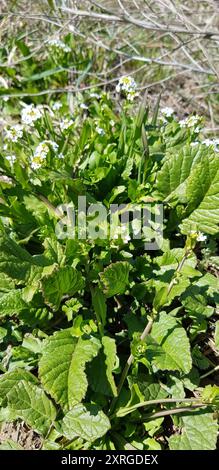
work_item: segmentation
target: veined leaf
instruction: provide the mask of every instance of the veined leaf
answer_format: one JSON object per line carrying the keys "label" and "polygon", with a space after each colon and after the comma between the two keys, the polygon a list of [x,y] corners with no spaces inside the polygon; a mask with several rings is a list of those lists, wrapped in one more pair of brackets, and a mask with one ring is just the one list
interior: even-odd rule
{"label": "veined leaf", "polygon": [[219,161],[216,155],[206,150],[198,150],[187,147],[178,153],[168,155],[162,167],[157,176],[157,188],[160,195],[168,201],[174,201],[174,206],[176,200],[186,205],[185,218],[181,225],[182,233],[186,234],[193,230],[202,231],[211,234],[217,233],[219,221]]}
{"label": "veined leaf", "polygon": [[106,371],[106,375],[112,391],[113,396],[117,396],[117,388],[114,379],[113,375],[113,371],[116,365],[118,358],[117,360],[116,348],[116,344],[114,339],[107,336],[104,336],[102,339],[103,349],[105,357]]}
{"label": "veined leaf", "polygon": [[154,323],[149,340],[148,349],[145,351],[150,362],[159,370],[178,370],[188,374],[192,366],[189,340],[184,329],[178,325],[176,319],[163,312],[160,313],[158,320]]}
{"label": "veined leaf", "polygon": [[112,264],[105,268],[105,269],[100,275],[101,283],[103,286],[106,297],[111,297],[117,294],[123,294],[129,281],[129,274],[130,266],[128,262],[123,262],[118,261],[118,262]]}
{"label": "veined leaf", "polygon": [[173,153],[168,153],[165,158],[164,162],[160,170],[157,175],[157,188],[160,195],[164,198],[170,200],[174,195],[179,197],[180,201],[186,201],[186,185],[187,179],[191,174],[197,163],[203,160],[203,151],[197,150],[188,146],[186,146],[176,153],[175,149]]}
{"label": "veined leaf", "polygon": [[[206,233],[213,234],[218,233],[219,219],[219,167],[215,173],[208,188],[203,197],[199,203],[189,217],[184,220],[181,225],[181,231],[186,234],[193,230],[202,231]],[[202,184],[201,181],[197,181],[198,186]],[[203,178],[207,176],[204,174]]]}
{"label": "veined leaf", "polygon": [[22,297],[22,290],[16,289],[14,289],[9,292],[5,293],[2,295],[0,295],[0,317],[2,317],[8,315],[13,315],[18,314],[28,308],[28,304],[25,303]]}
{"label": "veined leaf", "polygon": [[82,401],[86,393],[88,384],[85,369],[86,364],[92,360],[97,355],[101,345],[98,339],[94,337],[73,337],[71,328],[55,333],[45,341],[41,359],[39,363],[39,372],[44,388],[54,399],[58,403],[63,407],[68,409],[72,408],[75,404]]}
{"label": "veined leaf", "polygon": [[97,287],[96,288],[92,290],[92,303],[98,320],[103,326],[104,328],[106,321],[106,314],[107,312],[106,299],[102,291]]}
{"label": "veined leaf", "polygon": [[81,273],[74,268],[69,266],[64,266],[66,267],[57,268],[49,275],[44,277],[41,281],[41,286],[45,302],[56,310],[58,310],[61,300],[64,294],[74,295],[78,291],[82,289],[84,285],[84,281],[82,277]]}
{"label": "veined leaf", "polygon": [[53,404],[42,389],[30,382],[27,382],[22,380],[16,385],[13,388],[8,394],[8,398],[9,406],[16,415],[16,417],[22,419],[30,426],[35,430],[41,434],[46,435],[54,421],[56,416],[56,410]]}
{"label": "veined leaf", "polygon": [[0,378],[0,400],[4,400],[7,401],[7,396],[10,391],[12,391],[15,386],[21,381],[26,381],[34,383],[32,384],[36,384],[38,383],[38,379],[32,374],[24,369],[20,369],[18,368],[14,370],[1,375]]}
{"label": "veined leaf", "polygon": [[81,405],[83,404],[78,404],[71,410],[66,414],[63,420],[63,434],[69,439],[73,439],[76,437],[80,437],[88,442],[92,442],[101,437],[105,435],[110,428],[110,423],[108,418],[99,407],[99,406],[91,404]]}
{"label": "veined leaf", "polygon": [[40,275],[42,268],[27,251],[19,246],[15,241],[8,237],[1,234],[0,237],[0,270],[10,278],[20,283],[24,281],[28,281],[30,277],[32,278],[37,275]]}
{"label": "veined leaf", "polygon": [[171,450],[214,450],[216,446],[217,436],[217,422],[213,418],[213,414],[208,413],[204,414],[200,410],[200,414],[196,414],[182,417],[181,420],[182,423],[181,428],[181,433],[171,436],[169,440],[169,446]]}

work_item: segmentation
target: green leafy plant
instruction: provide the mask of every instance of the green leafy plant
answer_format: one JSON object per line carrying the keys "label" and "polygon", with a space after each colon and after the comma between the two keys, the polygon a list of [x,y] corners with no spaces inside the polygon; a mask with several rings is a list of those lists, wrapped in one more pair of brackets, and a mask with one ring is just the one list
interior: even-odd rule
{"label": "green leafy plant", "polygon": [[[129,100],[135,96],[135,85],[130,81],[120,83],[121,97],[116,100],[112,93],[94,91],[76,95],[73,114],[65,97],[44,104],[40,97],[31,103],[19,102],[14,96],[2,104],[4,113],[9,113],[15,105],[14,124],[3,131],[3,142],[0,158],[0,340],[1,344],[0,409],[0,422],[23,421],[40,435],[43,449],[214,449],[216,445],[219,388],[209,388],[208,378],[217,370],[214,354],[218,349],[218,327],[217,314],[218,292],[216,239],[219,219],[219,161],[216,141],[202,141],[201,118],[193,115],[182,123],[156,106],[154,111],[149,109],[146,95],[137,110]],[[146,226],[141,237],[130,237],[121,232],[109,238],[111,204],[118,204],[117,217],[132,206],[148,205],[154,216],[162,204],[164,215],[162,223],[163,237],[159,238],[156,249],[145,249],[145,245],[156,233],[156,223]],[[67,36],[57,58],[49,55],[41,68],[33,60],[22,82],[52,83],[53,75],[58,73],[65,80],[65,64],[71,55],[72,36]],[[101,221],[93,214],[87,212],[87,222],[95,235],[89,238],[82,225],[69,224],[62,206],[73,207],[79,219],[79,196],[86,198],[87,205],[102,203],[107,213],[106,221]],[[128,225],[133,234],[138,232],[137,219],[134,214]],[[51,70],[51,60],[59,60],[59,68]],[[205,340],[210,343],[211,355],[206,354]],[[1,448],[18,448],[10,441]]]}

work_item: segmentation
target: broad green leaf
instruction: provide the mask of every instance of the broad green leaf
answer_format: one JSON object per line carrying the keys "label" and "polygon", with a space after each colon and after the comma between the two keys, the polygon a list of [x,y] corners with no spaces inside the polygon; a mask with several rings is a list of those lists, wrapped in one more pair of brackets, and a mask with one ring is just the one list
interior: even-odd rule
{"label": "broad green leaf", "polygon": [[177,152],[167,156],[161,169],[157,175],[157,188],[161,197],[171,202],[175,205],[177,201],[184,203],[186,207],[185,218],[181,225],[182,232],[186,234],[193,230],[198,230],[212,234],[217,233],[219,220],[219,162],[217,156],[204,149],[195,149],[188,146]]}
{"label": "broad green leaf", "polygon": [[74,337],[70,328],[55,333],[45,341],[42,353],[42,357],[39,363],[39,373],[45,390],[51,395],[53,399],[63,407],[68,409],[72,408],[75,404],[82,401],[86,393],[88,384],[85,369],[86,364],[92,360],[97,355],[101,345],[98,339],[94,337]]}
{"label": "broad green leaf", "polygon": [[116,344],[114,339],[107,336],[102,336],[102,348],[99,353],[97,357],[93,360],[88,369],[89,379],[90,384],[92,389],[97,393],[108,396],[117,396],[117,388],[114,380],[113,371],[118,367],[119,361],[116,352]]}
{"label": "broad green leaf", "polygon": [[41,281],[41,286],[44,298],[46,303],[50,306],[56,310],[58,310],[62,298],[64,294],[74,295],[78,291],[82,289],[84,285],[84,281],[82,277],[81,273],[74,268],[69,266],[64,267],[60,268],[57,267],[52,273],[47,276],[43,277]]}
{"label": "broad green leaf", "polygon": [[105,268],[105,269],[100,275],[101,283],[103,286],[106,297],[111,297],[117,294],[123,294],[125,291],[129,281],[129,274],[130,266],[128,262],[123,262],[118,261],[118,262],[112,264]]}
{"label": "broad green leaf", "polygon": [[102,339],[103,349],[105,357],[106,371],[106,375],[112,391],[113,396],[117,396],[117,388],[114,380],[113,371],[114,370],[118,360],[116,352],[116,344],[115,339],[111,338],[105,335]]}
{"label": "broad green leaf", "polygon": [[28,304],[25,303],[22,297],[22,290],[16,289],[14,289],[9,292],[5,293],[2,295],[0,295],[0,317],[2,317],[8,315],[14,315],[18,314],[23,311],[28,309]]}
{"label": "broad green leaf", "polygon": [[13,280],[8,276],[5,273],[1,272],[0,273],[0,293],[3,292],[9,292],[10,290],[15,288],[15,284]]}
{"label": "broad green leaf", "polygon": [[41,266],[38,266],[37,261],[24,249],[19,246],[15,241],[8,237],[1,234],[0,237],[0,270],[10,278],[17,281],[18,284],[40,274],[42,269]]}
{"label": "broad green leaf", "polygon": [[157,174],[157,188],[159,193],[162,198],[166,198],[170,199],[170,195],[171,196],[177,195],[182,200],[186,201],[186,192],[185,183],[197,161],[201,160],[201,152],[198,152],[187,145],[184,149],[183,147],[179,152],[173,151],[175,152],[166,155],[164,162],[160,170]]}
{"label": "broad green leaf", "polygon": [[183,327],[180,327],[176,319],[163,312],[160,313],[158,320],[154,323],[148,343],[149,342],[146,353],[148,359],[158,370],[177,370],[188,374],[192,366],[189,340]]}
{"label": "broad green leaf", "polygon": [[102,291],[97,287],[96,288],[92,290],[92,304],[97,317],[98,322],[99,322],[104,326],[105,326],[106,320],[107,308],[106,303],[106,299]]}
{"label": "broad green leaf", "polygon": [[26,381],[34,383],[32,384],[36,384],[38,383],[38,379],[32,374],[24,369],[16,368],[18,369],[2,374],[0,377],[0,400],[6,400],[7,398],[8,393],[21,381]]}
{"label": "broad green leaf", "polygon": [[[217,169],[215,174],[206,192],[194,211],[190,214],[188,218],[184,219],[181,225],[181,231],[186,234],[193,230],[201,231],[210,234],[214,234],[218,233],[219,217],[219,169]],[[200,181],[196,183],[201,185]]]}
{"label": "broad green leaf", "polygon": [[110,422],[108,418],[99,407],[99,406],[91,404],[81,405],[83,404],[78,404],[71,410],[66,414],[63,420],[63,434],[69,439],[73,439],[77,437],[80,437],[88,442],[92,442],[101,437],[105,435],[110,428]]}
{"label": "broad green leaf", "polygon": [[201,315],[202,316],[210,317],[214,312],[214,307],[210,306],[207,305],[207,301],[206,296],[203,295],[201,289],[196,285],[190,285],[182,295],[181,297],[181,301],[185,309],[185,310],[188,314],[192,314],[197,317]]}
{"label": "broad green leaf", "polygon": [[166,391],[161,385],[153,380],[152,376],[139,373],[138,375],[128,376],[128,380],[130,389],[131,390],[132,398],[129,405],[130,406],[136,402],[136,397],[141,402],[150,400],[154,400],[160,398],[164,398],[168,395]]}
{"label": "broad green leaf", "polygon": [[217,423],[215,419],[213,419],[213,415],[209,413],[203,414],[203,412],[198,412],[201,414],[188,415],[181,418],[182,423],[181,428],[181,432],[174,435],[169,438],[169,446],[171,450],[214,450],[216,446],[217,436]]}
{"label": "broad green leaf", "polygon": [[13,388],[8,394],[8,398],[9,406],[16,415],[16,417],[23,420],[31,427],[37,432],[41,434],[46,435],[48,431],[53,423],[56,417],[56,410],[51,400],[47,397],[45,393],[42,389],[30,382],[22,380],[16,385]]}
{"label": "broad green leaf", "polygon": [[219,387],[216,385],[208,385],[203,389],[202,393],[201,398],[203,402],[208,403],[213,403],[217,405],[219,404]]}

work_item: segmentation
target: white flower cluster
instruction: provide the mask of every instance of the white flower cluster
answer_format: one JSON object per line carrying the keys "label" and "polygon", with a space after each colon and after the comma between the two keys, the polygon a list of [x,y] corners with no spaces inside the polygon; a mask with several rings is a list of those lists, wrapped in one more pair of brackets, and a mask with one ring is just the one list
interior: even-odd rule
{"label": "white flower cluster", "polygon": [[90,92],[89,96],[92,98],[100,99],[101,96],[99,94],[95,92]]}
{"label": "white flower cluster", "polygon": [[198,116],[189,116],[189,117],[184,119],[180,121],[179,122],[180,127],[183,128],[195,128],[192,130],[196,133],[199,133],[201,129],[200,124],[200,117]]}
{"label": "white flower cluster", "polygon": [[67,52],[65,53],[71,52],[71,48],[64,43],[64,42],[59,39],[52,39],[48,41],[48,45],[51,47],[62,50],[62,51]]}
{"label": "white flower cluster", "polygon": [[62,107],[62,103],[58,101],[56,102],[54,102],[51,107],[52,107],[52,110],[57,111],[55,110],[60,110]]}
{"label": "white flower cluster", "polygon": [[9,155],[5,156],[5,159],[10,163],[8,164],[13,165],[14,164],[16,160],[16,156],[14,155]]}
{"label": "white flower cluster", "polygon": [[74,121],[72,119],[64,118],[60,123],[60,127],[61,131],[64,131],[68,129],[73,125]]}
{"label": "white flower cluster", "polygon": [[18,139],[22,138],[23,134],[23,127],[21,125],[17,124],[13,126],[12,126],[8,129],[6,129],[6,140],[8,140],[12,142],[17,142],[18,140]]}
{"label": "white flower cluster", "polygon": [[99,135],[104,136],[105,134],[105,133],[104,129],[98,126],[96,127],[96,131]]}
{"label": "white flower cluster", "polygon": [[135,81],[132,77],[128,76],[125,76],[120,78],[118,83],[116,87],[116,91],[119,93],[120,92],[124,92],[126,96],[129,101],[133,101],[134,99],[134,98],[138,96],[138,94],[136,91],[137,85]]}
{"label": "white flower cluster", "polygon": [[112,238],[115,240],[119,239],[120,238],[122,239],[123,243],[128,243],[131,239],[130,235],[129,234],[129,230],[127,226],[123,224],[123,225],[117,227],[114,231]]}
{"label": "white flower cluster", "polygon": [[216,152],[219,152],[219,139],[210,139],[208,138],[203,141],[202,140],[202,144],[208,147],[210,146],[214,146],[213,147]]}
{"label": "white flower cluster", "polygon": [[45,160],[48,154],[51,149],[55,152],[57,152],[58,148],[58,144],[55,142],[50,140],[46,140],[42,142],[36,147],[34,154],[31,159],[31,168],[34,169],[38,169],[41,167]]}
{"label": "white flower cluster", "polygon": [[169,107],[165,107],[161,109],[161,114],[165,117],[171,117],[174,113],[174,112],[173,108]]}
{"label": "white flower cluster", "polygon": [[23,123],[29,125],[33,125],[34,122],[38,120],[42,117],[42,112],[40,108],[41,107],[37,107],[32,104],[30,105],[26,105],[23,109],[21,113],[21,119]]}
{"label": "white flower cluster", "polygon": [[193,231],[190,232],[190,233],[192,237],[197,238],[195,239],[199,242],[205,242],[207,240],[207,236],[202,233],[203,232],[197,231],[199,232]]}
{"label": "white flower cluster", "polygon": [[195,141],[190,143],[191,147],[195,147],[201,144],[206,146],[209,147],[213,147],[213,148],[215,152],[219,152],[219,139],[211,139],[207,138],[201,142]]}
{"label": "white flower cluster", "polygon": [[87,105],[85,103],[81,103],[80,106],[80,108],[84,110],[88,110],[89,109]]}

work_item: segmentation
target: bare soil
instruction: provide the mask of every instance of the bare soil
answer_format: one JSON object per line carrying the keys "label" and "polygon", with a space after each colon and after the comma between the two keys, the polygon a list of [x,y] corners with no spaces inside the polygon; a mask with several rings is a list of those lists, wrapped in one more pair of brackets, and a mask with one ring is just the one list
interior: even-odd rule
{"label": "bare soil", "polygon": [[29,428],[22,422],[17,422],[13,423],[3,423],[0,432],[0,443],[3,443],[9,439],[13,440],[13,441],[21,446],[25,450],[37,450],[41,448],[41,439],[39,435]]}

